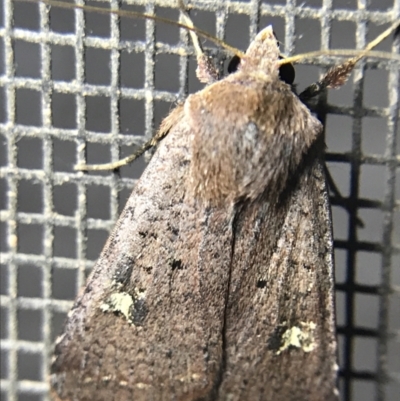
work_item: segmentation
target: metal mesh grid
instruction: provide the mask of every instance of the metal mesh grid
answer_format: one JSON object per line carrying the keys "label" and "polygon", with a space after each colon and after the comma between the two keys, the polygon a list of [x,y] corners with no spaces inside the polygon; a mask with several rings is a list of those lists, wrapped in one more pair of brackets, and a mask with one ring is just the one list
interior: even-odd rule
{"label": "metal mesh grid", "polygon": [[[130,153],[132,146],[150,137],[175,100],[200,88],[194,77],[194,63],[187,33],[146,21],[120,20],[115,16],[94,16],[81,11],[49,10],[46,6],[3,0],[3,23],[0,32],[3,49],[0,81],[2,110],[0,127],[1,149],[1,212],[1,400],[47,400],[48,363],[54,340],[78,290],[82,285],[137,178],[145,166],[142,161],[113,173],[81,173],[72,171],[74,163],[116,160]],[[317,106],[319,116],[325,121],[331,171],[348,202],[349,213],[338,207],[338,199],[332,198],[335,231],[338,317],[342,400],[396,400],[400,391],[400,324],[398,316],[400,301],[400,207],[399,68],[394,63],[363,61],[349,83],[338,92],[331,92]],[[259,27],[271,22],[287,53],[341,46],[360,49],[388,24],[400,18],[400,0],[337,0],[208,1],[192,0],[192,17],[197,25],[243,49]],[[170,0],[122,1],[142,11],[179,19],[176,2]],[[322,68],[299,66],[296,81],[305,86],[316,79]],[[389,42],[380,47],[397,53],[400,47]],[[356,226],[356,215],[364,219],[365,229]],[[326,67],[333,60],[320,61],[319,67]],[[122,2],[111,0],[111,8],[117,8]],[[221,55],[221,51],[213,49],[212,54]]]}

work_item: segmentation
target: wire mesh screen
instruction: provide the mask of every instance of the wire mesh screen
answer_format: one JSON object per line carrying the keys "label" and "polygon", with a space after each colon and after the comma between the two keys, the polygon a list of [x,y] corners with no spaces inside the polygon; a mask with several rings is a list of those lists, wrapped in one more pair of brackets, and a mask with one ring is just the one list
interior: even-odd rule
{"label": "wire mesh screen", "polygon": [[[145,167],[144,158],[115,172],[82,173],[74,171],[73,166],[79,162],[97,163],[120,159],[149,138],[176,101],[201,88],[195,77],[195,62],[187,31],[149,21],[47,7],[43,4],[13,2],[4,0],[1,31],[1,210],[1,400],[48,400],[47,378],[53,343],[76,294],[84,282],[137,179]],[[337,312],[341,372],[340,387],[342,400],[397,400],[400,393],[400,203],[399,64],[388,61],[362,61],[343,89],[329,92],[319,103],[318,114],[325,124],[328,166],[347,204],[344,209],[338,197],[332,197],[336,252]],[[193,0],[188,2],[195,25],[244,50],[260,27],[272,24],[286,54],[331,48],[361,49],[389,24],[400,18],[400,0],[329,0],[209,1]],[[111,1],[89,3],[152,13],[178,21],[179,13],[176,0]],[[327,57],[317,64],[297,66],[296,71],[299,91],[315,80],[333,60]],[[207,42],[208,50],[222,62],[225,57],[224,52]],[[398,52],[399,46],[388,40],[380,46],[381,50]],[[364,227],[357,226],[357,217],[362,219]]]}

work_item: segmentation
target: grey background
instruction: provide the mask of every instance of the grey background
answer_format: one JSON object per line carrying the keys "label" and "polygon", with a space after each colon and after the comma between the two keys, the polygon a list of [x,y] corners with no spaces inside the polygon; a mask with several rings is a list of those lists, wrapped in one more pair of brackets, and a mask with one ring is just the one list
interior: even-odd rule
{"label": "grey background", "polygon": [[[113,83],[112,64],[113,52],[93,43],[86,46],[82,62],[84,66],[84,82],[77,85],[86,96],[80,97],[73,93],[79,73],[75,44],[49,43],[47,60],[40,44],[46,41],[46,35],[36,40],[36,34],[46,29],[36,4],[3,1],[2,28],[6,27],[8,11],[13,8],[14,27],[28,35],[15,36],[13,30],[1,29],[1,103],[0,159],[2,170],[0,178],[1,238],[1,400],[46,400],[47,361],[50,355],[52,342],[59,332],[67,311],[99,253],[135,182],[145,167],[143,158],[115,173],[75,173],[72,166],[85,154],[82,145],[87,134],[86,152],[89,163],[104,162],[127,155],[155,129],[173,106],[175,100],[202,87],[196,80],[194,58],[188,60],[188,81],[178,75],[183,62],[167,48],[178,48],[180,38],[187,41],[187,35],[174,27],[157,24],[155,37],[159,45],[154,64],[154,116],[147,108],[140,94],[149,78],[146,74],[146,21],[134,19],[123,19],[120,26],[121,42],[132,43],[120,51],[119,79]],[[326,141],[330,171],[344,197],[362,199],[358,214],[366,225],[362,229],[354,226],[354,216],[334,202],[333,215],[336,248],[337,304],[341,365],[348,373],[341,381],[342,400],[397,400],[400,393],[399,299],[400,273],[400,190],[398,158],[395,182],[395,209],[387,214],[388,174],[387,163],[365,163],[360,165],[338,160],[337,154],[348,156],[360,144],[361,155],[384,159],[388,156],[387,141],[388,121],[386,117],[368,116],[361,120],[361,139],[354,132],[354,121],[350,115],[339,115],[338,111],[353,110],[355,84],[352,78],[342,89],[327,93],[328,113],[326,117]],[[292,54],[319,49],[321,45],[321,23],[318,17],[295,19],[295,40],[291,43],[284,28],[291,16],[289,8],[282,16],[261,16],[259,27],[272,24],[278,37]],[[382,68],[364,72],[362,107],[379,110],[388,106],[388,71]],[[226,20],[225,41],[244,50],[249,42],[250,20],[248,15],[231,12]],[[357,24],[342,17],[332,19],[330,43],[331,48],[353,48],[357,47]],[[318,10],[323,6],[331,10],[356,10],[365,4],[361,1],[339,0],[333,1],[313,0],[299,1],[269,0],[268,5],[290,5]],[[49,31],[68,35],[77,33],[77,18],[74,11],[53,8],[50,12]],[[113,35],[109,16],[87,13],[84,31],[88,38],[109,38]],[[22,82],[15,91],[16,119],[10,117],[8,69],[6,63],[7,43],[12,43],[15,82]],[[60,85],[50,91],[51,125],[46,125],[42,92],[31,89],[33,82],[39,82],[44,93],[49,93],[42,66],[48,61],[51,80]],[[195,25],[211,33],[216,34],[215,13],[200,7],[191,12]],[[296,69],[296,81],[299,91],[318,78],[322,69],[315,66],[299,65]],[[368,10],[382,12],[393,9],[400,15],[400,1],[374,0],[365,3]],[[381,250],[391,245],[384,238],[388,218],[394,219],[391,240],[394,250],[387,271],[381,267],[387,263]],[[175,20],[180,18],[173,1],[164,1],[170,7],[156,7],[157,14]],[[111,99],[118,87],[125,88],[119,104],[117,123],[110,110]],[[388,25],[369,23],[368,40],[372,39]],[[82,121],[77,114],[82,98],[86,106],[86,116]],[[205,43],[222,60],[224,52],[205,41]],[[98,91],[104,87],[112,87],[113,95],[108,97]],[[391,51],[392,39],[379,46],[381,50]],[[400,154],[398,126],[396,155]],[[145,7],[136,5],[135,10],[144,11]]]}

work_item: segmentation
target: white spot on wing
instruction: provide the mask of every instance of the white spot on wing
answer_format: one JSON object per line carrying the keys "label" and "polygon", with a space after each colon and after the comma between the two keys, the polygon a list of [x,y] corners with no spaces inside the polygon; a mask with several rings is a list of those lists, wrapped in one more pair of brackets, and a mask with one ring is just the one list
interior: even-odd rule
{"label": "white spot on wing", "polygon": [[317,344],[315,343],[314,332],[316,325],[314,322],[300,322],[300,326],[294,326],[288,329],[283,333],[282,338],[281,347],[277,352],[277,356],[290,347],[300,348],[307,353],[312,351],[316,348]]}
{"label": "white spot on wing", "polygon": [[121,292],[119,293],[115,293],[111,294],[108,300],[99,307],[104,312],[116,312],[121,313],[129,322],[130,314],[130,308],[134,305],[134,301],[133,297],[129,294],[125,292]]}

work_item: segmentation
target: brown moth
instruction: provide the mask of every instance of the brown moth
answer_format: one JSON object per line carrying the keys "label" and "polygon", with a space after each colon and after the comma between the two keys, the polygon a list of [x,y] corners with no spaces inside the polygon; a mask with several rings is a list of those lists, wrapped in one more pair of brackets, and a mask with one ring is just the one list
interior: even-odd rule
{"label": "brown moth", "polygon": [[[57,341],[51,371],[52,394],[55,400],[83,401],[218,400],[328,401],[337,399],[337,348],[335,335],[332,225],[323,163],[324,147],[321,124],[279,76],[279,50],[271,27],[266,27],[251,43],[236,72],[219,81],[216,72],[201,53],[199,76],[210,85],[176,107],[163,122],[157,136],[163,140],[134,190],[85,286],[70,312],[62,334]],[[342,78],[338,72],[331,82]]]}
{"label": "brown moth", "polygon": [[290,86],[279,79],[279,50],[272,29],[268,27],[259,33],[249,47],[236,72],[191,96],[165,119],[160,130],[165,137],[133,192],[86,285],[69,314],[63,334],[57,341],[51,379],[55,399],[62,400],[286,400],[336,400],[338,395],[336,387],[337,366],[333,295],[333,250],[330,210],[322,160],[324,148],[321,125],[292,91]]}

